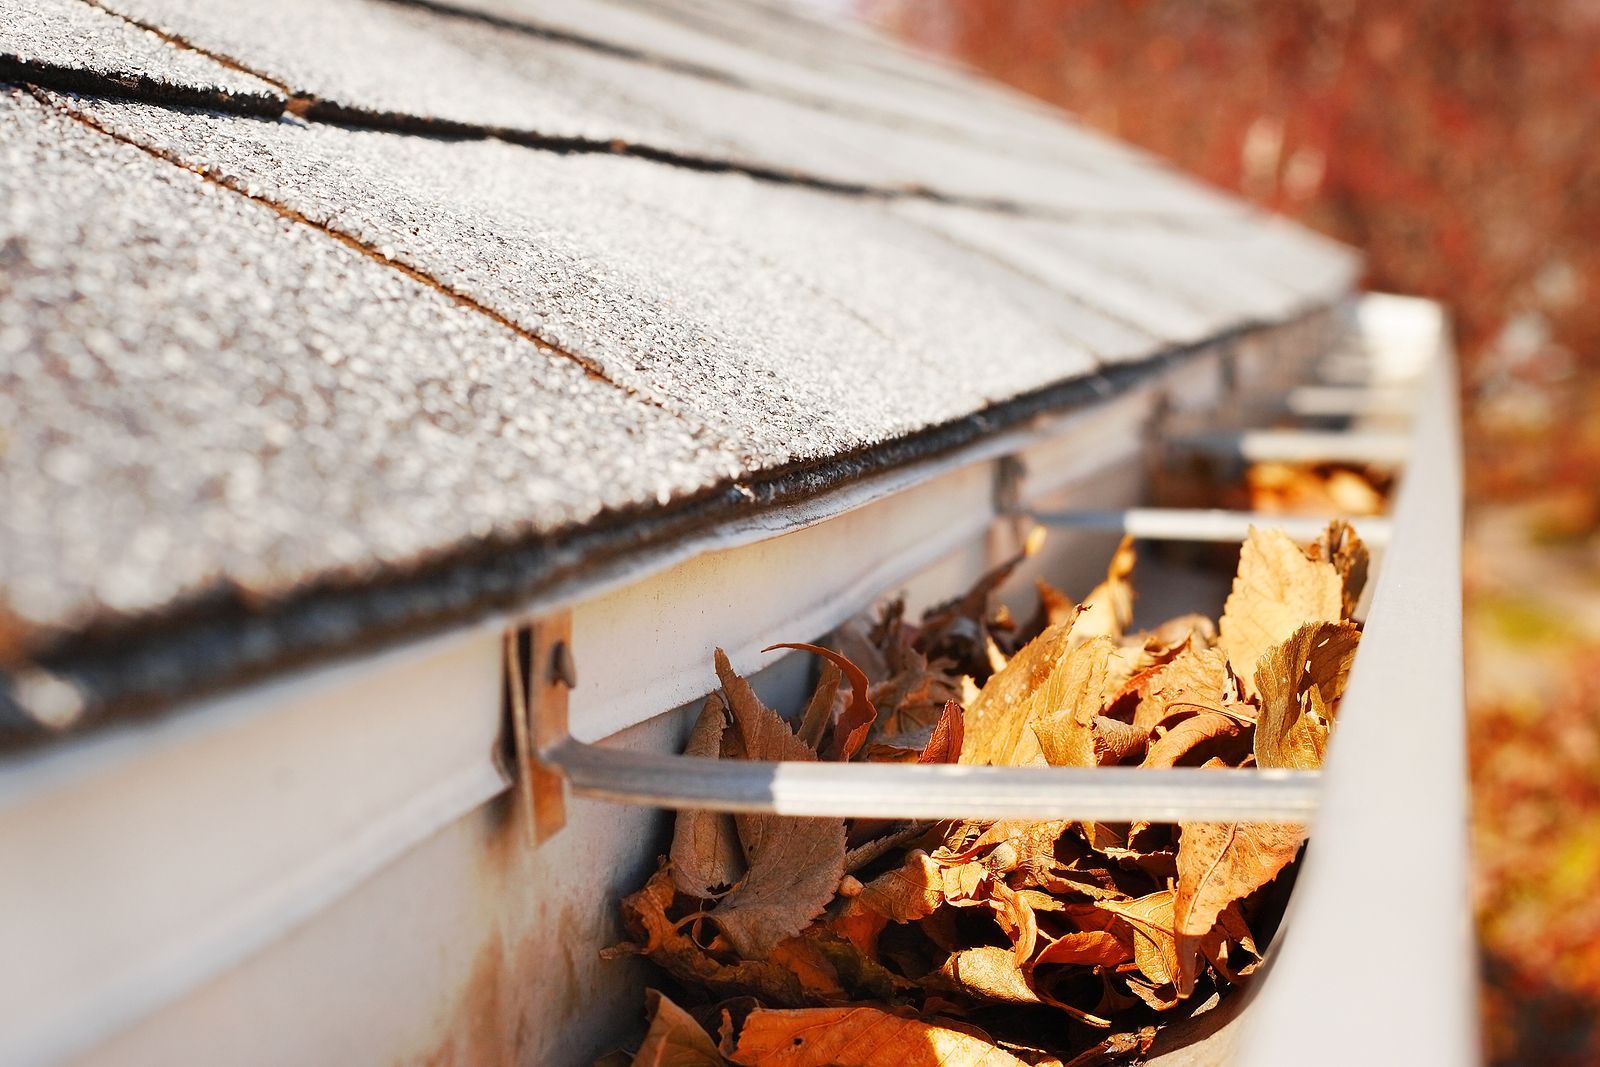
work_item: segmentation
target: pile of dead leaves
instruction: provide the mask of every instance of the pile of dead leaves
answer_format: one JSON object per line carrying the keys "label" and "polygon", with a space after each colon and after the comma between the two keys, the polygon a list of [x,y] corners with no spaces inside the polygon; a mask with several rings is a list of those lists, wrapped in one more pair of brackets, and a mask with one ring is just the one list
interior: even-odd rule
{"label": "pile of dead leaves", "polygon": [[1315,464],[1276,462],[1256,462],[1247,467],[1245,482],[1246,501],[1239,502],[1256,511],[1280,515],[1325,514],[1332,513],[1353,516],[1375,516],[1386,512],[1393,483],[1392,475],[1363,466],[1331,463]]}
{"label": "pile of dead leaves", "polygon": [[[1079,1064],[1142,1056],[1237,986],[1256,968],[1279,915],[1304,831],[1281,825],[1028,822],[908,825],[868,817],[848,820],[684,811],[678,815],[670,857],[621,907],[629,940],[608,954],[648,956],[673,978],[682,1006],[652,991],[649,1029],[634,1064],[932,1065]],[[795,644],[824,658],[819,685],[794,726],[764,705],[718,650],[720,689],[709,698],[687,745],[689,754],[727,759],[940,762],[1004,765],[1313,768],[1320,765],[1361,630],[1350,618],[1365,577],[1367,553],[1348,526],[1335,522],[1318,542],[1303,548],[1278,531],[1251,531],[1220,621],[1183,616],[1147,632],[1131,632],[1133,549],[1124,542],[1103,581],[1080,604],[1042,584],[1037,616],[1022,623],[991,607],[991,595],[1015,563],[995,571],[967,595],[909,622],[897,604],[872,623],[845,626],[825,647]]]}
{"label": "pile of dead leaves", "polygon": [[1152,472],[1155,500],[1164,506],[1192,508],[1224,508],[1287,516],[1338,514],[1355,518],[1386,514],[1395,484],[1394,471],[1362,464],[1261,461],[1246,464],[1241,471],[1203,456],[1187,455],[1157,466]]}

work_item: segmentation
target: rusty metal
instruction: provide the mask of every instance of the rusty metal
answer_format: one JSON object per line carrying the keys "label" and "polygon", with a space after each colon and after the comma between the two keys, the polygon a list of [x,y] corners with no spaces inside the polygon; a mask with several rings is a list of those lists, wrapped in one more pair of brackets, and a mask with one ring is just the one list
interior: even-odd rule
{"label": "rusty metal", "polygon": [[549,839],[565,826],[565,778],[558,767],[552,766],[540,755],[568,739],[568,697],[578,678],[571,643],[571,613],[563,611],[540,619],[525,627],[508,627],[504,636],[507,701],[516,754],[518,810],[531,842],[536,845]]}

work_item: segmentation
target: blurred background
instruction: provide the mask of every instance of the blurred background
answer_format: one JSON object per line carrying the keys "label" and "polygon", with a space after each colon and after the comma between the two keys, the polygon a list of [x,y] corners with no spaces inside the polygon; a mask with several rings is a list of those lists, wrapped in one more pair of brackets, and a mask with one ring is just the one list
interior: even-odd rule
{"label": "blurred background", "polygon": [[[1461,361],[1469,508],[1465,585],[1478,931],[1481,945],[1486,1050],[1492,1063],[1600,1063],[1600,0],[854,0],[857,15],[1074,112],[1095,127],[1142,145],[1185,169],[1364,250],[1369,288],[1438,298],[1453,312]],[[1396,826],[1394,887],[1425,907],[1427,872],[1405,870],[1404,826]]]}

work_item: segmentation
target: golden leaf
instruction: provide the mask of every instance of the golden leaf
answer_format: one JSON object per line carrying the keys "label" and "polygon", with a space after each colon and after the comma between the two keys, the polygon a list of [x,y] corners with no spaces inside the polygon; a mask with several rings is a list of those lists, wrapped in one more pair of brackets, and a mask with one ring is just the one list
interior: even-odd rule
{"label": "golden leaf", "polygon": [[725,1062],[711,1036],[685,1011],[657,990],[649,989],[646,993],[646,1002],[650,1023],[644,1039],[632,1061],[632,1067],[723,1067]]}
{"label": "golden leaf", "polygon": [[1117,688],[1107,671],[1115,647],[1109,637],[1097,636],[1071,650],[1018,712],[1027,715],[1038,748],[1049,765],[1087,767],[1097,765],[1093,724]]}
{"label": "golden leaf", "polygon": [[1012,657],[1004,669],[991,676],[975,697],[966,701],[965,732],[960,762],[967,764],[993,764],[1012,765],[1043,764],[1044,757],[1030,728],[1033,696],[1051,677],[1068,648],[1071,630],[1071,623],[1049,627]]}
{"label": "golden leaf", "polygon": [[1173,704],[1186,703],[1208,706],[1225,704],[1235,696],[1233,681],[1225,654],[1191,639],[1190,643],[1152,677],[1135,710],[1133,721],[1136,726],[1148,732],[1167,716],[1168,710]]}
{"label": "golden leaf", "polygon": [[1008,948],[992,946],[978,946],[953,953],[937,972],[951,990],[973,998],[1016,1004],[1039,1004],[1040,998],[1027,981],[1015,952]]}
{"label": "golden leaf", "polygon": [[1132,621],[1134,592],[1130,579],[1136,563],[1136,554],[1132,536],[1124,536],[1114,554],[1108,568],[1106,578],[1085,597],[1081,605],[1082,610],[1073,623],[1073,639],[1075,643],[1101,636],[1119,641]]}
{"label": "golden leaf", "polygon": [[1174,919],[1176,894],[1170,889],[1129,901],[1098,901],[1095,906],[1116,916],[1124,922],[1130,935],[1135,965],[1154,986],[1177,984],[1180,966]]}
{"label": "golden leaf", "polygon": [[1360,628],[1350,623],[1315,623],[1300,628],[1289,639],[1262,658],[1255,677],[1261,701],[1254,743],[1256,762],[1261,767],[1311,769],[1321,767],[1335,707],[1345,688],[1360,638]]}
{"label": "golden leaf", "polygon": [[[1212,931],[1224,909],[1274,879],[1296,856],[1304,836],[1303,826],[1248,823],[1181,823],[1177,863],[1178,877],[1174,909],[1174,928],[1193,952]],[[1180,992],[1186,994],[1193,984],[1192,962],[1181,974]]]}
{"label": "golden leaf", "polygon": [[1026,1067],[1023,1061],[1000,1049],[982,1036],[871,1007],[851,1006],[795,1010],[755,1009],[736,1027],[731,1014],[725,1010],[721,1050],[733,1063],[755,1067]]}
{"label": "golden leaf", "polygon": [[[743,958],[763,959],[778,942],[797,933],[827,906],[843,874],[846,844],[843,820],[790,817],[768,814],[745,814],[734,817],[747,865],[747,875],[707,913]],[[816,756],[775,712],[763,705],[745,680],[735,673],[721,649],[716,650],[716,666],[733,718],[738,744],[745,758],[756,760],[816,761]]]}
{"label": "golden leaf", "polygon": [[1247,692],[1252,695],[1256,668],[1262,656],[1288,639],[1299,627],[1312,622],[1339,622],[1343,616],[1343,582],[1333,562],[1312,558],[1281,530],[1252,528],[1242,549],[1238,570],[1220,622],[1218,645]]}
{"label": "golden leaf", "polygon": [[1150,743],[1142,766],[1149,768],[1171,768],[1200,746],[1208,742],[1238,738],[1245,728],[1235,717],[1216,711],[1206,710],[1181,717],[1171,715],[1168,721],[1174,723]]}

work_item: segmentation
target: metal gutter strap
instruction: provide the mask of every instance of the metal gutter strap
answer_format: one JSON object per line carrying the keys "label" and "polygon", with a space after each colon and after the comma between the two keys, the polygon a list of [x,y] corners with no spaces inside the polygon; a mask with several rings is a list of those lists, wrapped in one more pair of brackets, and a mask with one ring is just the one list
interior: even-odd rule
{"label": "metal gutter strap", "polygon": [[[1122,533],[1139,539],[1227,543],[1244,541],[1252,527],[1280,529],[1297,541],[1313,541],[1325,531],[1329,520],[1325,517],[1310,518],[1254,512],[1202,509],[1129,508],[1117,510],[1080,509],[1032,513],[1032,518],[1041,525],[1100,530]],[[1387,545],[1392,532],[1391,520],[1381,516],[1350,516],[1349,521],[1358,525],[1362,540],[1370,547]]]}
{"label": "metal gutter strap", "polygon": [[772,813],[793,816],[860,817],[919,820],[1024,818],[1099,821],[1242,821],[1304,823],[1316,812],[1320,771],[1178,768],[1157,770],[1134,767],[1070,768],[723,760],[612,749],[566,739],[542,754],[542,760],[565,776],[575,794],[600,800],[683,809]]}

